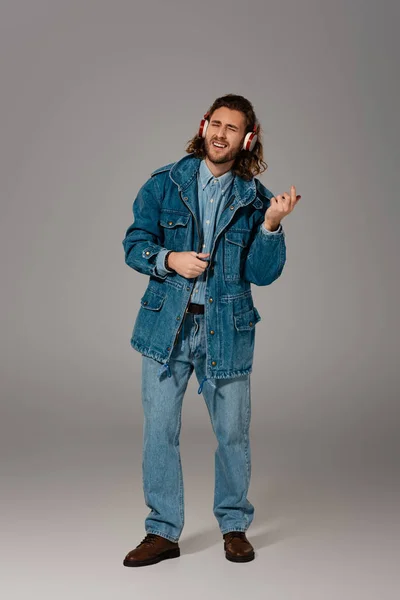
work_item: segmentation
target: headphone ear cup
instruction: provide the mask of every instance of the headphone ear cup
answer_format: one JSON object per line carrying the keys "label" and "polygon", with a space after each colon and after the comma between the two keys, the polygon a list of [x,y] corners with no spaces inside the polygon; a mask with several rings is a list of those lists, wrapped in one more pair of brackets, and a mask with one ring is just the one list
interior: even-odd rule
{"label": "headphone ear cup", "polygon": [[243,148],[244,150],[253,151],[254,148],[257,142],[258,137],[256,133],[254,131],[246,134],[243,144]]}
{"label": "headphone ear cup", "polygon": [[199,136],[205,138],[206,132],[209,122],[206,118],[203,118],[201,121],[198,134]]}

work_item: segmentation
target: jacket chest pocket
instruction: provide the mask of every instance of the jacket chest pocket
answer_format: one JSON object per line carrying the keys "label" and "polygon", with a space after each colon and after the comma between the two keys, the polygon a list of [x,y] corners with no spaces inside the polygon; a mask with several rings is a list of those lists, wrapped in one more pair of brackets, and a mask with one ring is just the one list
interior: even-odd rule
{"label": "jacket chest pocket", "polygon": [[244,263],[246,259],[249,247],[251,234],[251,230],[243,230],[237,231],[229,231],[225,233],[224,240],[224,275],[226,280],[240,280],[243,269]]}
{"label": "jacket chest pocket", "polygon": [[163,239],[162,244],[168,249],[177,251],[181,251],[185,244],[187,237],[188,225],[190,214],[188,213],[184,213],[161,211],[159,222],[163,235]]}

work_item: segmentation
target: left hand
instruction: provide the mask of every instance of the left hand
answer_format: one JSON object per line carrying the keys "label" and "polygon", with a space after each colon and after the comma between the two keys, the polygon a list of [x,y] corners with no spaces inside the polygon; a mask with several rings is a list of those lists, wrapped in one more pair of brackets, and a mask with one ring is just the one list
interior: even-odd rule
{"label": "left hand", "polygon": [[296,195],[296,188],[292,185],[290,190],[290,194],[286,192],[271,198],[270,206],[268,208],[265,213],[265,223],[273,227],[278,227],[283,218],[293,211],[294,208],[301,197],[301,195]]}

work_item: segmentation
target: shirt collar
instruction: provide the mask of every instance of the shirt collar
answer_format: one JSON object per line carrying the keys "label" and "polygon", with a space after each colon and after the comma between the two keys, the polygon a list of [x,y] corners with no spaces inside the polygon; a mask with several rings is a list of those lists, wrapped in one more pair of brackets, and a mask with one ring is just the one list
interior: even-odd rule
{"label": "shirt collar", "polygon": [[209,183],[213,180],[217,181],[221,187],[223,193],[231,183],[234,177],[232,170],[229,171],[219,177],[215,177],[211,172],[207,165],[204,159],[200,162],[199,175],[200,183],[203,189],[205,189]]}

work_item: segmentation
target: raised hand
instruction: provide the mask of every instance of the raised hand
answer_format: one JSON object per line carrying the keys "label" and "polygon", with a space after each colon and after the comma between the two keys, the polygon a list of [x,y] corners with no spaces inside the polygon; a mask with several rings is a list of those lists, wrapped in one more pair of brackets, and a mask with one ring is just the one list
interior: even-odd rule
{"label": "raised hand", "polygon": [[292,185],[290,190],[290,194],[286,192],[271,198],[270,206],[268,208],[265,213],[265,226],[269,229],[276,229],[279,225],[282,219],[290,213],[291,213],[297,204],[301,197],[301,195],[296,195],[296,188]]}

